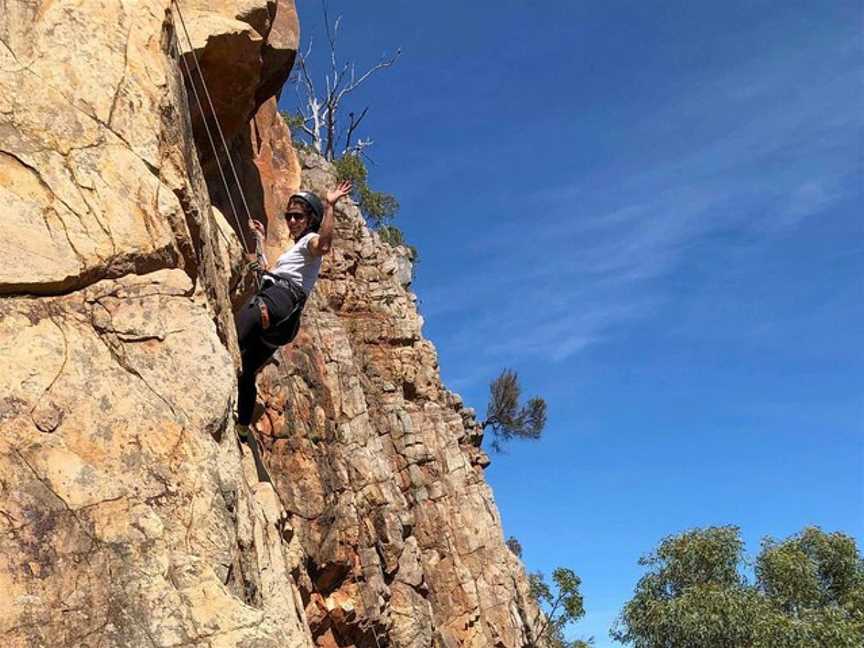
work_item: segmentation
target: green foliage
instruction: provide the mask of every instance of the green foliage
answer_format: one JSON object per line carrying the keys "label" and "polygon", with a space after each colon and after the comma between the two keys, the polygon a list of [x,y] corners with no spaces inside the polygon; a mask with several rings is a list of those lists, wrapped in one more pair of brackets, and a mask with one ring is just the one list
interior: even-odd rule
{"label": "green foliage", "polygon": [[368,185],[368,172],[360,155],[350,154],[338,159],[333,162],[336,169],[338,181],[350,180],[353,184],[353,197],[358,204],[361,211],[373,226],[380,227],[388,223],[399,210],[399,204],[396,198],[389,194],[372,190]]}
{"label": "green foliage", "polygon": [[368,172],[363,161],[359,156],[353,155],[347,155],[334,161],[333,163],[337,173],[337,181],[339,182],[347,180],[351,181],[355,186],[355,191],[359,185],[365,185],[367,181]]}
{"label": "green foliage", "polygon": [[399,210],[399,204],[395,197],[389,194],[372,190],[368,185],[368,171],[360,155],[350,154],[338,159],[333,162],[336,169],[338,181],[350,180],[353,185],[352,196],[357,203],[361,211],[372,226],[376,228],[382,241],[393,247],[403,245],[410,251],[412,263],[416,265],[419,261],[419,255],[416,247],[407,243],[400,229],[389,223]]}
{"label": "green foliage", "polygon": [[568,641],[564,636],[564,629],[567,624],[577,621],[585,614],[583,598],[579,590],[581,581],[572,570],[564,568],[556,568],[552,574],[553,585],[549,586],[541,572],[529,573],[529,591],[538,606],[538,615],[533,625],[536,632],[536,640],[531,648],[586,648],[593,645],[593,639]]}
{"label": "green foliage", "polygon": [[[293,131],[299,131],[303,126],[305,121],[303,115],[296,113],[292,113],[285,111],[280,113],[287,126]],[[297,140],[296,135],[293,139]]]}
{"label": "green foliage", "polygon": [[403,234],[400,229],[392,225],[381,225],[377,231],[382,241],[392,247],[403,246],[407,248],[411,255],[411,260],[413,264],[419,263],[419,256],[416,247],[406,242]]}
{"label": "green foliage", "polygon": [[863,594],[861,589],[864,585],[860,558],[853,538],[837,533],[827,534],[816,528],[811,527],[780,543],[770,538],[763,541],[762,550],[756,562],[756,575],[762,591],[787,613],[796,615],[808,609],[823,607],[835,603],[842,606],[854,603],[855,596]]}
{"label": "green foliage", "polygon": [[744,566],[743,544],[737,527],[717,527],[666,537],[654,552],[639,561],[649,570],[638,582],[634,596],[625,606],[611,634],[612,638],[639,648],[687,648],[706,646],[722,648],[859,648],[864,644],[864,564],[853,539],[838,533],[829,534],[812,527],[783,541],[765,539],[755,564],[755,579],[751,582],[740,574]]}
{"label": "green foliage", "polygon": [[523,550],[520,542],[514,536],[510,536],[506,541],[505,544],[507,547],[516,557],[521,558]]}
{"label": "green foliage", "polygon": [[487,417],[482,427],[492,427],[495,436],[491,444],[494,451],[502,451],[503,443],[514,437],[536,439],[540,437],[546,421],[546,402],[541,398],[533,397],[520,409],[519,402],[521,390],[516,372],[505,369],[490,385],[490,401],[487,408]]}
{"label": "green foliage", "polygon": [[733,587],[743,584],[737,567],[743,558],[743,543],[739,537],[740,531],[737,527],[720,527],[685,533],[673,539],[668,539],[662,543],[655,553],[641,559],[639,564],[655,569],[646,578],[646,586],[668,598],[678,596],[689,588],[715,583],[724,587]]}
{"label": "green foliage", "polygon": [[361,210],[366,217],[374,226],[379,226],[389,221],[399,211],[399,203],[393,195],[382,192],[373,191],[367,186],[358,191],[358,202]]}
{"label": "green foliage", "polygon": [[404,238],[401,230],[394,226],[390,225],[386,225],[378,228],[378,233],[382,241],[386,243],[392,247],[396,247],[405,244]]}

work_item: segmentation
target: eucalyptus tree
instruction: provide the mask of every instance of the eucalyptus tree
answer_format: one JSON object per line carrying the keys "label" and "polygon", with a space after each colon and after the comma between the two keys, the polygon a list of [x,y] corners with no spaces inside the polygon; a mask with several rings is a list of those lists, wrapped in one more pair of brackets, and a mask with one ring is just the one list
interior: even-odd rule
{"label": "eucalyptus tree", "polygon": [[864,562],[853,539],[841,533],[827,533],[816,527],[810,527],[784,540],[766,538],[755,561],[752,578],[747,576],[747,563],[739,528],[728,526],[695,530],[665,538],[654,551],[639,561],[647,570],[636,586],[633,598],[626,603],[611,633],[612,638],[638,648],[861,648],[864,644]]}

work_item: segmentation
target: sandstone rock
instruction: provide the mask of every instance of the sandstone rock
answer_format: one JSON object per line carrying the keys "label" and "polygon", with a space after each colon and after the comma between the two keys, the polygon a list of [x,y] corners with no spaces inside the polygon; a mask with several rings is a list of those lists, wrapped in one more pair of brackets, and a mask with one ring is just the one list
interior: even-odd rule
{"label": "sandstone rock", "polygon": [[297,12],[293,0],[277,0],[275,5],[276,11],[267,40],[262,51],[263,60],[260,85],[257,96],[259,105],[274,95],[278,97],[293,65],[300,41],[300,28]]}
{"label": "sandstone rock", "polygon": [[0,133],[9,134],[0,139],[0,196],[10,208],[0,252],[0,293],[21,292],[57,292],[83,286],[99,276],[120,276],[140,268],[152,269],[177,265],[180,255],[170,224],[183,219],[181,205],[170,189],[163,192],[159,176],[119,136],[92,116],[71,106],[65,95],[46,86],[31,70],[10,73],[0,70],[0,91],[9,103],[10,111],[0,113]]}
{"label": "sandstone rock", "polygon": [[[197,13],[208,13],[233,19],[247,23],[261,38],[266,38],[270,30],[275,11],[274,1],[270,0],[182,0],[182,10],[186,14]],[[201,27],[199,17],[190,16],[191,25],[198,31]]]}
{"label": "sandstone rock", "polygon": [[113,3],[63,0],[51,3],[8,2],[0,18],[0,191],[4,205],[0,294],[0,484],[0,634],[10,646],[250,645],[305,646],[311,643],[293,576],[303,561],[302,551],[275,499],[244,478],[234,436],[228,436],[234,393],[234,329],[227,294],[236,245],[214,220],[192,140],[188,109],[172,49],[166,2]]}
{"label": "sandstone rock", "polygon": [[[224,136],[230,140],[245,124],[254,108],[255,93],[260,79],[262,36],[246,22],[224,16],[217,13],[194,11],[188,13],[189,41],[184,31],[178,40],[187,71],[186,82],[195,101],[193,105],[193,126],[200,152],[208,159],[214,159],[213,146],[204,129],[205,120],[210,129],[219,154],[223,156],[222,144],[212,115],[211,100]],[[226,162],[223,161],[229,181],[234,181]],[[206,92],[201,80],[202,75],[206,86]]]}
{"label": "sandstone rock", "polygon": [[[212,111],[207,101],[201,80],[202,76],[225,137],[229,140],[242,131],[258,106],[278,94],[289,74],[299,43],[299,25],[293,0],[220,0],[214,3],[207,0],[192,0],[181,3],[181,12],[186,22],[178,21],[176,43],[189,69],[186,81],[193,97],[197,90],[221,157],[224,153],[216,134]],[[204,117],[196,104],[193,108],[193,127],[203,160],[214,163],[214,152],[203,128]]]}
{"label": "sandstone rock", "polygon": [[[237,352],[231,306],[249,289],[238,226],[219,189],[177,59],[177,38],[167,0],[109,3],[99,0],[9,0],[0,16],[0,198],[4,206],[0,256],[0,635],[8,646],[246,646],[250,648],[332,646],[523,646],[529,636],[532,605],[521,567],[503,544],[500,521],[481,469],[487,464],[474,414],[441,385],[434,347],[423,338],[410,284],[410,252],[382,244],[353,206],[338,212],[336,241],[295,343],[279,352],[260,378],[263,416],[256,423],[274,485],[259,482],[248,445],[239,445],[232,432]],[[278,215],[300,183],[301,165],[273,98],[297,46],[296,12],[290,0],[188,0],[184,13],[208,78],[251,208],[268,222],[268,250],[275,255],[290,242]],[[333,183],[333,169],[318,157],[303,155],[303,185],[322,192]]]}
{"label": "sandstone rock", "polygon": [[[307,554],[324,577],[314,579],[306,614],[319,645],[330,645],[334,628],[356,645],[362,642],[370,623],[395,646],[429,646],[433,644],[522,646],[531,632],[519,611],[532,609],[524,576],[503,543],[500,520],[481,471],[489,459],[472,442],[479,430],[461,400],[441,385],[434,348],[421,337],[421,323],[405,281],[396,268],[408,250],[389,247],[367,230],[356,207],[342,206],[336,222],[337,246],[325,262],[316,292],[306,311],[300,336],[263,375],[265,413],[261,426],[278,491]],[[333,168],[316,156],[301,153],[304,186],[321,193],[334,183]],[[353,600],[353,615],[337,614],[322,601]],[[318,407],[324,411],[324,426],[312,414]]]}

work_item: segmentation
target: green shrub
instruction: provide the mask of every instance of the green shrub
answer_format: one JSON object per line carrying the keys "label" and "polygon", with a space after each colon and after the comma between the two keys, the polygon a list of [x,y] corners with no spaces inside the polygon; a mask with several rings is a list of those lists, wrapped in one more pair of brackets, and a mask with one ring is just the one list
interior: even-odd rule
{"label": "green shrub", "polygon": [[373,227],[379,228],[385,225],[395,216],[399,209],[399,204],[396,198],[390,194],[372,190],[368,184],[368,172],[361,156],[351,154],[333,161],[339,181],[350,180],[353,184],[353,196],[363,214]]}
{"label": "green shrub", "polygon": [[517,557],[521,559],[523,550],[521,544],[516,537],[511,536],[506,540],[505,544],[510,551]]}
{"label": "green shrub", "polygon": [[411,260],[416,265],[419,261],[416,247],[406,242],[400,229],[392,225],[382,225],[377,231],[382,241],[392,247],[403,246],[407,248],[411,255]]}
{"label": "green shrub", "polygon": [[390,225],[386,225],[379,228],[378,232],[382,242],[386,243],[392,247],[396,247],[405,244],[403,234],[397,227]]}
{"label": "green shrub", "polygon": [[527,643],[530,648],[589,648],[594,645],[593,637],[586,639],[566,640],[564,631],[567,625],[575,622],[585,615],[583,596],[580,591],[581,580],[572,570],[559,567],[554,570],[551,586],[540,571],[528,575],[530,593],[539,610],[532,626],[537,634],[537,641]]}
{"label": "green shrub", "polygon": [[[296,131],[302,128],[304,124],[304,118],[301,114],[284,111],[280,113],[287,126],[293,131]],[[296,136],[293,139],[298,140]]]}

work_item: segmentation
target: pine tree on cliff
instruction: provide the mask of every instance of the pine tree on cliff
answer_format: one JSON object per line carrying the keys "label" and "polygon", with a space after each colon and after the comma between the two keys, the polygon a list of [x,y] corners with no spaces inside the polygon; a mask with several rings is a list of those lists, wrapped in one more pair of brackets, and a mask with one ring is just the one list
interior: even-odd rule
{"label": "pine tree on cliff", "polygon": [[513,438],[536,439],[540,438],[546,422],[547,405],[544,399],[537,397],[530,398],[524,406],[520,407],[519,402],[521,391],[517,373],[506,368],[490,385],[490,399],[487,410],[487,418],[482,424],[483,428],[491,427],[495,436],[490,444],[495,451],[501,451],[504,443]]}

